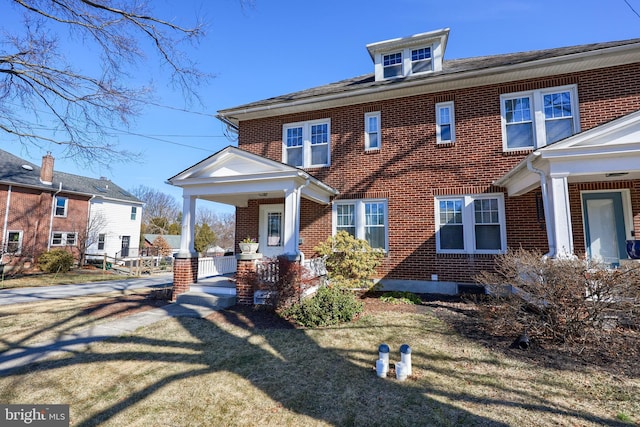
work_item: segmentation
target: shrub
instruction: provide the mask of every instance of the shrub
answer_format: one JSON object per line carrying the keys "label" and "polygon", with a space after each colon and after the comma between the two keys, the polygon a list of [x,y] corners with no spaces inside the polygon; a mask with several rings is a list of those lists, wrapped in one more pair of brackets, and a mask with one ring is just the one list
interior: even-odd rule
{"label": "shrub", "polygon": [[47,273],[68,272],[73,265],[74,260],[72,254],[62,249],[55,249],[41,254],[38,260],[39,269]]}
{"label": "shrub", "polygon": [[551,340],[558,343],[576,343],[586,340],[597,341],[597,336],[607,329],[609,333],[624,333],[624,329],[615,327],[621,324],[630,325],[637,328],[639,324],[638,310],[640,306],[640,269],[636,267],[626,267],[611,269],[595,261],[574,258],[566,259],[545,259],[541,253],[521,250],[511,251],[496,258],[496,271],[492,273],[484,272],[476,280],[485,285],[491,296],[479,307],[494,332],[505,334],[526,332],[530,337]]}
{"label": "shrub", "polygon": [[414,294],[410,292],[405,292],[395,291],[393,292],[387,292],[383,294],[380,298],[381,301],[388,302],[394,304],[421,304],[422,302],[421,298]]}
{"label": "shrub", "polygon": [[282,311],[281,315],[286,318],[292,320],[305,327],[311,327],[328,326],[350,321],[363,311],[364,307],[363,303],[357,300],[355,295],[351,291],[332,286],[324,286],[319,289],[317,293],[313,297],[305,299],[301,303],[297,303]]}
{"label": "shrub", "polygon": [[353,288],[360,287],[365,287],[370,288],[373,284],[371,279],[376,273],[375,269],[380,263],[383,255],[382,251],[372,248],[365,240],[357,239],[344,231],[340,231],[334,236],[329,237],[326,241],[314,248],[317,253],[325,258],[325,262],[329,279],[338,282],[344,286]]}

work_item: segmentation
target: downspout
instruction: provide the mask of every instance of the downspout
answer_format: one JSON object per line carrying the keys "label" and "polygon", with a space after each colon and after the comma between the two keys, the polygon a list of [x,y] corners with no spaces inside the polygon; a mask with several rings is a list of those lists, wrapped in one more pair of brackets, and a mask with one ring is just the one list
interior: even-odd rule
{"label": "downspout", "polygon": [[296,211],[295,228],[294,226],[295,231],[294,235],[296,250],[296,258],[300,258],[301,263],[304,260],[300,257],[301,253],[299,249],[300,235],[300,228],[301,206],[301,195],[302,189],[310,184],[310,179],[306,179],[305,183],[300,185],[296,190]]}
{"label": "downspout", "polygon": [[548,201],[548,193],[547,180],[544,171],[534,167],[532,164],[534,157],[537,157],[541,154],[538,152],[533,152],[531,156],[527,159],[527,168],[540,176],[540,181],[545,219],[545,223],[549,247],[549,252],[544,255],[544,257],[553,258],[557,255],[556,243],[555,240],[554,225],[551,216],[550,207]]}
{"label": "downspout", "polygon": [[4,251],[7,246],[7,242],[6,240],[8,236],[8,219],[10,207],[12,187],[12,185],[9,185],[8,188],[5,213],[4,217],[3,236],[2,242],[3,246],[0,249],[0,264],[3,261]]}
{"label": "downspout", "polygon": [[51,239],[52,233],[53,221],[55,210],[55,197],[61,192],[62,188],[62,182],[59,183],[59,188],[52,196],[52,204],[50,218],[50,224],[48,238],[47,247],[47,251],[49,251],[51,247]]}

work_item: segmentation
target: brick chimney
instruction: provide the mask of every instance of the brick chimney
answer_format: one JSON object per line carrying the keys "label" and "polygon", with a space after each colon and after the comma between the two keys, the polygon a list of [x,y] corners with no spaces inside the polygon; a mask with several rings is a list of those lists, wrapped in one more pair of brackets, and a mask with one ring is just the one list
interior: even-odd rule
{"label": "brick chimney", "polygon": [[52,184],[53,179],[54,163],[54,158],[49,151],[42,159],[42,165],[40,175],[40,181],[44,184]]}

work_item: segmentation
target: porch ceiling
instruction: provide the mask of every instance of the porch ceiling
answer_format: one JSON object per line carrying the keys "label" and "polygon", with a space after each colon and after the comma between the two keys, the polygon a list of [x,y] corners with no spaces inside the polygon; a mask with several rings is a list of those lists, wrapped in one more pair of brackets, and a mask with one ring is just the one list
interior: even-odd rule
{"label": "porch ceiling", "polygon": [[540,186],[540,176],[529,167],[530,166],[543,172],[548,177],[567,177],[568,183],[585,182],[596,182],[640,179],[640,110],[600,126],[578,134],[533,152],[512,170],[493,184],[507,188],[510,197],[524,194]]}
{"label": "porch ceiling", "polygon": [[338,191],[320,181],[303,170],[259,156],[237,148],[229,146],[169,179],[167,183],[183,188],[183,196],[192,196],[197,198],[240,207],[246,207],[249,200],[260,199],[283,198],[287,192],[299,189],[302,197],[321,204],[328,204],[333,196],[337,195]]}

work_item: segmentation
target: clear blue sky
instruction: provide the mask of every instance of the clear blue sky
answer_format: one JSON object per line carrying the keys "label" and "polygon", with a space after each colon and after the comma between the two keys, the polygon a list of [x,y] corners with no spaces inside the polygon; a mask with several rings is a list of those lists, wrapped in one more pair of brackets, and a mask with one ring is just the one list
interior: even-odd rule
{"label": "clear blue sky", "polygon": [[[179,92],[173,91],[158,79],[157,94],[158,103],[191,112],[151,106],[116,138],[124,148],[144,153],[142,163],[114,164],[111,169],[91,169],[67,159],[56,159],[56,170],[88,176],[105,176],[126,189],[144,185],[174,195],[181,205],[181,190],[164,184],[165,180],[226,146],[236,144],[223,136],[223,127],[214,117],[219,110],[372,72],[373,64],[364,45],[370,43],[447,27],[451,29],[445,59],[461,58],[635,38],[640,37],[640,18],[624,0],[451,0],[444,2],[420,0],[339,0],[308,1],[300,0],[255,0],[253,6],[242,8],[238,0],[152,0],[157,15],[186,25],[199,16],[207,22],[207,35],[196,48],[188,52],[203,69],[217,76],[199,90],[204,104],[186,105]],[[0,147],[38,164],[43,153],[32,150],[26,155],[17,144],[4,139]],[[220,205],[206,205],[221,212],[233,212],[233,208]],[[627,0],[636,11],[640,12],[640,0]],[[0,13],[0,28],[14,24],[9,22]],[[51,150],[56,157],[56,146]]]}

